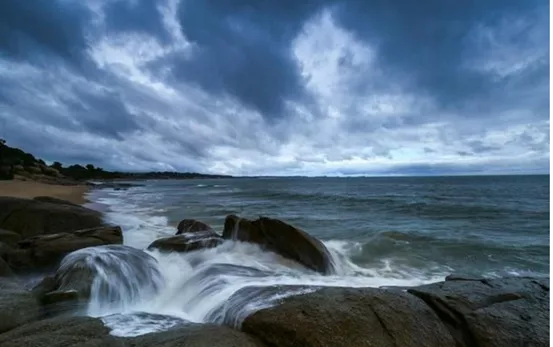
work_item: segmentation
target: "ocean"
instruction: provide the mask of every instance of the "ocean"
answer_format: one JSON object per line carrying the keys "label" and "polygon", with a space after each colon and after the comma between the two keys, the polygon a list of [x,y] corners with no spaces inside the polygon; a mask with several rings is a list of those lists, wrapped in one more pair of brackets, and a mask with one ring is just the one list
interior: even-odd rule
{"label": "ocean", "polygon": [[[95,189],[88,196],[95,207],[103,210],[107,221],[120,225],[124,232],[124,244],[139,249],[144,249],[157,238],[173,235],[180,220],[190,218],[203,221],[221,233],[225,217],[231,213],[246,218],[265,216],[280,219],[302,229],[323,241],[331,252],[337,269],[335,274],[324,276],[298,266],[291,266],[276,255],[251,244],[229,241],[216,248],[183,254],[164,254],[156,251],[148,252],[157,259],[161,280],[155,295],[123,306],[105,305],[102,298],[90,304],[89,315],[101,316],[116,334],[128,336],[166,329],[180,320],[220,323],[224,315],[220,313],[230,297],[242,288],[254,285],[297,284],[301,285],[369,287],[418,285],[442,280],[449,274],[473,277],[526,276],[549,276],[549,176],[521,176],[350,178],[256,178],[169,180],[154,180],[134,183],[140,185],[126,189]],[[242,315],[270,304],[266,298],[244,308]]]}

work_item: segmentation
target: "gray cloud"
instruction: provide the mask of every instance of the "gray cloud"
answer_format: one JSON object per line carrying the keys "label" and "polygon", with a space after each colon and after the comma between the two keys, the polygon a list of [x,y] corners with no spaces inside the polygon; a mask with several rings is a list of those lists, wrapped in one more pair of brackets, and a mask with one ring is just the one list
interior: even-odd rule
{"label": "gray cloud", "polygon": [[363,1],[259,2],[99,0],[86,4],[56,0],[47,4],[39,1],[9,2],[0,4],[0,137],[48,160],[95,165],[122,170],[187,170],[252,175],[326,175],[548,172],[549,154],[549,76],[548,19],[545,5],[539,1],[496,1],[460,3],[428,0],[416,2]]}

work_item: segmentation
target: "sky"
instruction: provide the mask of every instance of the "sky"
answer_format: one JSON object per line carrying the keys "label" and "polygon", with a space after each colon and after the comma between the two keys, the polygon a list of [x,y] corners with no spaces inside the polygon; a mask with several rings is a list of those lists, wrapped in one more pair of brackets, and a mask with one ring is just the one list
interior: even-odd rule
{"label": "sky", "polygon": [[392,0],[267,0],[263,1],[125,0],[10,0],[0,2],[0,138],[45,160],[94,165],[121,171],[186,171],[238,175],[403,175],[549,173],[549,3],[545,0]]}

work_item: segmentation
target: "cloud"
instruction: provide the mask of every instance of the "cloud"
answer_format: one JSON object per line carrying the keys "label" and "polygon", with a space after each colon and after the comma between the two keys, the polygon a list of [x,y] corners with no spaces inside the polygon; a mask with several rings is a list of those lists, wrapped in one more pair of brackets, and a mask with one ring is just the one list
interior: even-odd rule
{"label": "cloud", "polygon": [[355,1],[276,2],[236,2],[167,0],[157,2],[133,0],[96,0],[85,4],[64,0],[53,0],[50,7],[39,1],[0,4],[0,137],[47,160],[96,165],[119,170],[171,170],[253,175],[375,175],[549,172],[549,74],[548,17],[540,1],[495,1],[461,4],[439,1],[404,2],[400,5],[384,1],[361,2]]}

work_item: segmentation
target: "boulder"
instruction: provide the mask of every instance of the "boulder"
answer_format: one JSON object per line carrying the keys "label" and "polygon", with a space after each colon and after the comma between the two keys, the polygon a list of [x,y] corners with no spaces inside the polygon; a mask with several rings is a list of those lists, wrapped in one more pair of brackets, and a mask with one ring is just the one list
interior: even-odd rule
{"label": "boulder", "polygon": [[[141,288],[141,293],[155,293],[160,285],[162,279],[157,267],[157,261],[152,256],[141,250],[126,246],[118,245],[101,246],[85,248],[71,253],[66,256],[53,276],[47,276],[33,289],[33,293],[37,296],[43,305],[54,305],[63,304],[61,309],[65,311],[71,310],[78,311],[82,303],[88,301],[91,296],[95,295],[102,298],[109,306],[118,303],[131,303],[142,298],[135,288]],[[57,312],[58,307],[48,307],[47,311]]]}
{"label": "boulder", "polygon": [[106,327],[100,319],[88,317],[56,317],[27,324],[0,335],[0,347],[44,347],[42,346],[55,347],[85,346],[92,347],[109,347],[113,346],[122,347],[126,346],[120,339],[109,335],[110,330]]}
{"label": "boulder", "polygon": [[207,248],[212,248],[221,244],[224,240],[219,235],[212,231],[199,231],[192,233],[186,233],[166,238],[159,239],[153,242],[147,249],[149,250],[157,249],[163,252],[187,252]]}
{"label": "boulder", "polygon": [[13,272],[11,268],[7,262],[4,259],[0,258],[0,277],[9,277],[13,275]]}
{"label": "boulder", "polygon": [[23,288],[21,285],[14,281],[6,278],[0,277],[0,334],[17,327],[35,320],[39,318],[40,308],[35,296],[29,291]]}
{"label": "boulder", "polygon": [[11,231],[3,229],[0,229],[0,242],[10,246],[16,246],[17,244],[21,239],[21,237],[18,233]]}
{"label": "boulder", "polygon": [[57,266],[62,258],[66,255],[72,252],[84,248],[112,244],[121,244],[123,240],[121,227],[115,226],[103,226],[94,228],[80,230],[32,237],[19,242],[19,248],[8,252],[5,256],[5,258],[13,269],[19,272],[35,270],[45,268],[49,268]]}
{"label": "boulder", "polygon": [[330,254],[328,250],[323,243],[305,232],[293,226],[279,220],[265,217],[261,217],[257,220],[251,221],[232,215],[228,215],[225,221],[223,234],[223,238],[247,242],[256,243],[286,258],[294,260],[312,270],[325,274],[333,274],[334,268]]}
{"label": "boulder", "polygon": [[80,207],[82,206],[65,200],[53,197],[47,196],[37,196],[39,197],[35,197],[32,199],[38,201],[42,202],[46,202],[56,204],[72,206]]}
{"label": "boulder", "polygon": [[[455,343],[450,333],[434,312],[420,299],[407,293],[395,292],[372,288],[337,288],[327,287],[308,294],[302,294],[285,298],[276,306],[260,310],[246,318],[242,324],[242,331],[257,337],[268,346],[291,347],[301,346],[306,347],[365,347],[420,347],[455,347]],[[296,290],[293,286],[286,290]],[[273,297],[280,293],[275,291]]]}
{"label": "boulder", "polygon": [[177,229],[178,230],[176,234],[177,235],[185,233],[190,233],[204,231],[213,231],[213,229],[208,225],[200,221],[195,220],[191,219],[184,219],[178,224]]}
{"label": "boulder", "polygon": [[67,202],[63,204],[56,198],[56,202],[8,197],[0,197],[0,228],[9,230],[18,233],[23,238],[27,238],[39,235],[51,234],[69,232],[76,230],[104,226],[101,213],[90,209]]}
{"label": "boulder", "polygon": [[549,278],[523,278],[519,277],[495,279],[471,279],[451,276],[444,282],[431,284],[409,289],[408,292],[422,299],[431,307],[447,326],[456,340],[458,347],[483,346],[491,347],[502,346],[549,346]]}
{"label": "boulder", "polygon": [[148,334],[131,338],[126,338],[122,340],[130,346],[139,347],[147,347],[151,346],[162,347],[268,347],[255,338],[244,333],[227,327],[213,324],[189,324],[166,331]]}
{"label": "boulder", "polygon": [[166,347],[267,347],[253,337],[226,327],[209,324],[195,324],[185,325],[162,332],[157,332],[135,337],[118,337],[110,335],[110,329],[104,325],[101,319],[88,317],[55,317],[25,325],[0,335],[0,347],[18,347],[22,346],[31,347],[75,347],[79,346],[96,347],[147,347],[151,346]]}

